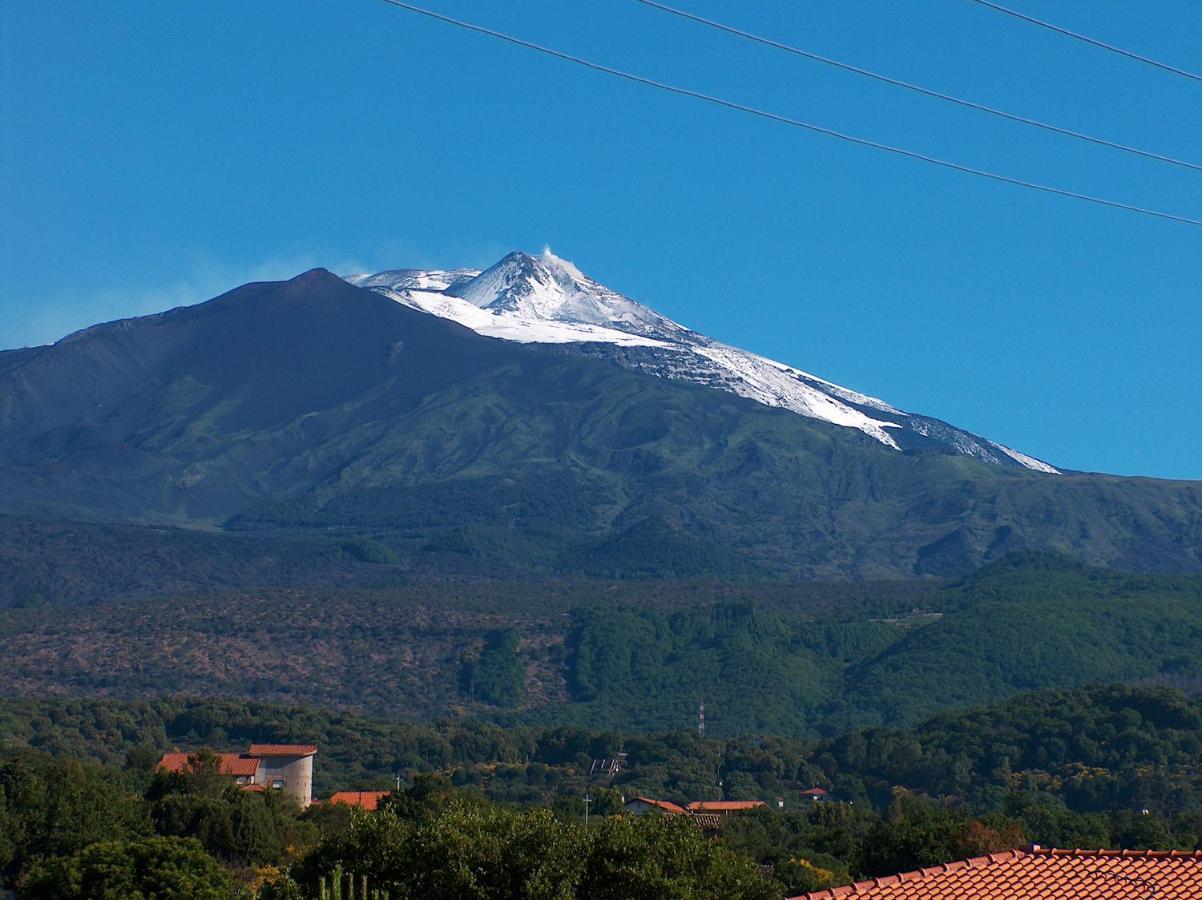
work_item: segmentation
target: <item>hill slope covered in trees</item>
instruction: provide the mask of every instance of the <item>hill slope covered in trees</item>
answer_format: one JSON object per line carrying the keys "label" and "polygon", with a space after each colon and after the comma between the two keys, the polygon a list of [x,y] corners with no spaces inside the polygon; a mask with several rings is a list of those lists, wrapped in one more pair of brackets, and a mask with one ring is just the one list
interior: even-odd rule
{"label": "hill slope covered in trees", "polygon": [[[503,729],[476,720],[412,726],[317,710],[201,699],[142,702],[37,700],[0,702],[0,836],[0,884],[22,879],[26,897],[71,897],[80,880],[145,877],[129,857],[160,857],[156,878],[199,877],[252,894],[257,885],[262,899],[307,896],[340,868],[368,876],[374,886],[400,885],[398,896],[460,896],[473,885],[488,884],[492,895],[539,895],[540,874],[552,865],[563,883],[591,883],[616,864],[639,885],[695,892],[698,871],[729,885],[731,895],[772,897],[1036,842],[1063,847],[1191,848],[1202,839],[1202,783],[1194,764],[1202,747],[1202,704],[1166,688],[1097,687],[1033,693],[996,705],[940,715],[909,729],[868,729],[833,738],[801,740],[764,736],[716,739],[682,731],[639,735],[571,728]],[[318,794],[349,788],[392,790],[398,772],[405,784],[384,801],[385,812],[352,818],[345,807],[315,806],[302,815],[272,795],[247,794],[206,773],[200,752],[197,775],[150,776],[164,747],[237,746],[253,740],[303,739],[318,742]],[[710,841],[692,823],[617,818],[624,797],[642,794],[671,799],[768,799],[767,807],[724,820]],[[625,767],[616,773],[594,768],[592,760],[622,754]],[[798,792],[817,785],[829,789],[829,799],[815,803]],[[593,800],[591,825],[581,826],[580,797]],[[755,862],[772,876],[759,881]],[[295,882],[303,892],[278,893]]]}
{"label": "hill slope covered in trees", "polygon": [[508,724],[582,724],[622,730],[651,730],[695,724],[698,702],[705,700],[712,733],[834,734],[865,724],[909,724],[942,710],[1004,699],[1024,691],[1105,681],[1193,683],[1202,673],[1202,576],[1114,575],[1054,557],[1012,555],[956,583],[789,584],[629,581],[448,581],[369,590],[271,590],[133,599],[67,608],[18,609],[0,613],[0,652],[10,663],[0,671],[0,688],[9,696],[69,695],[129,698],[188,693],[323,705],[395,717],[470,715]]}

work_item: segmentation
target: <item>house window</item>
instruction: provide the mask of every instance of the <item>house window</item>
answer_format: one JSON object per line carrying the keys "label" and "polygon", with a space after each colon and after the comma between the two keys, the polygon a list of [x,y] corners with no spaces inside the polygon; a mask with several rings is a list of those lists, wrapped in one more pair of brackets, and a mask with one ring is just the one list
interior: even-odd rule
{"label": "house window", "polygon": [[280,778],[281,779],[273,779],[271,783],[271,788],[274,790],[280,790],[284,788],[285,784],[284,779]]}
{"label": "house window", "polygon": [[248,782],[248,776],[236,776],[236,784],[241,785],[246,785]]}

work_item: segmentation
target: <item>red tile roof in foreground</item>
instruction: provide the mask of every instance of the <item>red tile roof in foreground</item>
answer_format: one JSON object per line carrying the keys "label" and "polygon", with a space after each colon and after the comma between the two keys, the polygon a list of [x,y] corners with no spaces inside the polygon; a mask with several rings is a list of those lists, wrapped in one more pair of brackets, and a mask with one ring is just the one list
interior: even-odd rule
{"label": "red tile roof in foreground", "polygon": [[765,802],[761,800],[751,800],[747,801],[694,801],[687,804],[688,809],[695,812],[723,812],[742,811],[765,806]]}
{"label": "red tile roof in foreground", "polygon": [[1093,850],[1068,850],[1036,847],[1028,849],[1002,852],[803,895],[793,900],[833,900],[837,898],[870,898],[874,900],[1055,900],[1152,900],[1197,900],[1202,897],[1202,851]]}
{"label": "red tile roof in foreground", "polygon": [[390,791],[341,791],[333,794],[328,801],[331,804],[342,804],[354,806],[373,811],[377,809],[381,799],[389,795]]}
{"label": "red tile roof in foreground", "polygon": [[296,756],[306,756],[316,754],[318,749],[317,745],[311,744],[251,744],[247,755],[255,757]]}
{"label": "red tile roof in foreground", "polygon": [[[219,774],[231,776],[254,776],[259,768],[259,759],[251,758],[235,753],[222,753],[216,754],[219,759]],[[164,753],[157,767],[170,772],[184,772],[190,770],[189,758],[192,754],[177,751]]]}

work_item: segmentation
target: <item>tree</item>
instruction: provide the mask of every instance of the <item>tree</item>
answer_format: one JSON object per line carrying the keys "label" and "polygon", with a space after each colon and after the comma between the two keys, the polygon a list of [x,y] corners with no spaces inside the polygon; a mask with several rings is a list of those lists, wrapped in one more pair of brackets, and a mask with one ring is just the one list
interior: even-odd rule
{"label": "tree", "polygon": [[463,660],[460,675],[461,692],[478,701],[502,707],[515,707],[520,701],[525,678],[524,665],[518,653],[520,635],[517,629],[507,629],[490,633],[486,638],[484,645],[475,656]]}
{"label": "tree", "polygon": [[150,830],[144,807],[137,795],[112,774],[71,761],[59,761],[31,753],[0,761],[0,881],[12,884],[21,872],[33,864],[48,857],[73,853],[96,841],[145,835]]}
{"label": "tree", "polygon": [[388,807],[369,813],[359,809],[353,809],[348,829],[328,837],[296,867],[295,876],[298,882],[315,895],[320,878],[329,876],[335,869],[369,875],[374,885],[387,887],[404,881],[406,868],[405,847],[411,826]]}
{"label": "tree", "polygon": [[225,869],[205,851],[194,838],[156,837],[133,841],[98,842],[72,855],[49,860],[32,869],[20,889],[20,896],[25,900],[173,900],[228,900],[232,891],[232,881]]}
{"label": "tree", "polygon": [[319,879],[337,870],[368,876],[371,884],[390,891],[393,897],[429,900],[506,897],[534,900],[566,900],[578,896],[626,900],[630,898],[780,898],[779,885],[764,877],[752,859],[734,853],[705,838],[693,822],[660,817],[612,816],[595,828],[556,817],[551,810],[509,808],[456,796],[438,807],[427,807],[416,820],[405,822],[391,807],[372,814],[357,812],[347,833],[326,841],[295,870],[299,885],[312,890]]}
{"label": "tree", "polygon": [[705,838],[697,826],[683,817],[663,816],[615,816],[605,820],[595,834],[579,889],[580,895],[601,900],[656,900],[660,898],[714,898],[737,897],[753,900],[776,900],[782,895],[778,884],[765,877],[750,858],[738,855]]}
{"label": "tree", "polygon": [[775,874],[790,895],[806,892],[816,891],[847,883],[851,879],[846,869],[830,859],[812,859],[804,857],[794,857],[775,866]]}
{"label": "tree", "polygon": [[235,855],[235,842],[230,807],[224,798],[188,793],[169,793],[153,803],[152,816],[156,830],[160,835],[196,838],[209,853],[232,860]]}

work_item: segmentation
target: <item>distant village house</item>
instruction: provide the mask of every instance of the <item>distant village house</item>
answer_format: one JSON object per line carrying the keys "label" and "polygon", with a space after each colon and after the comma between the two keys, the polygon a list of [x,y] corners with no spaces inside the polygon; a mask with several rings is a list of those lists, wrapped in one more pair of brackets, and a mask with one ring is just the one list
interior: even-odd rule
{"label": "distant village house", "polygon": [[673,802],[638,796],[626,802],[623,807],[624,812],[637,816],[641,816],[649,813],[675,815],[687,815],[687,809]]}
{"label": "distant village house", "polygon": [[[217,754],[218,774],[229,777],[245,790],[260,791],[279,791],[295,800],[303,807],[308,807],[312,802],[314,758],[318,748],[312,744],[252,744],[246,753],[223,752]],[[158,764],[158,769],[169,772],[187,772],[193,770],[196,755],[178,751],[164,753]]]}
{"label": "distant village house", "polygon": [[704,831],[715,832],[720,831],[722,820],[727,816],[766,806],[765,802],[760,800],[740,801],[694,801],[684,806],[668,801],[641,796],[637,796],[623,803],[623,812],[637,816],[655,814],[675,816],[683,816]]}

